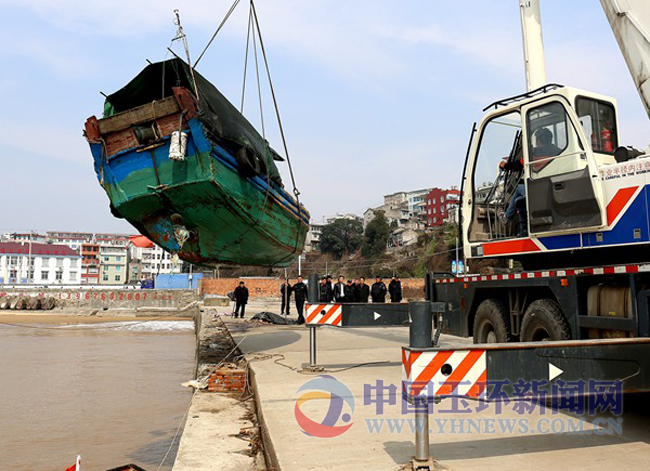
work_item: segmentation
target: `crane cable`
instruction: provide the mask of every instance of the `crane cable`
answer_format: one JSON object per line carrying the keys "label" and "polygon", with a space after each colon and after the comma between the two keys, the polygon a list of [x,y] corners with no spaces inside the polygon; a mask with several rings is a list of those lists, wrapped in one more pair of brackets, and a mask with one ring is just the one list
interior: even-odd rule
{"label": "crane cable", "polygon": [[[268,60],[264,43],[262,37],[258,18],[254,0],[250,0],[250,5],[256,27],[267,76],[271,93],[278,126],[282,141],[289,170],[294,194],[296,201],[298,215],[297,220],[298,228],[302,223],[302,219],[303,213],[299,197],[300,193],[297,187],[289,152],[286,139],[273,84]],[[298,250],[300,235],[300,229],[296,233],[296,240],[293,251],[287,256],[277,261],[276,264],[283,262]]]}
{"label": "crane cable", "polygon": [[221,30],[236,8],[240,2],[240,0],[235,0],[219,25],[215,32],[202,52],[197,59],[193,66],[196,67],[201,59],[216,37]]}
{"label": "crane cable", "polygon": [[[264,63],[266,73],[273,102],[274,109],[291,179],[293,193],[296,199],[297,213],[297,223],[299,227],[302,223],[302,218],[305,213],[302,209],[299,196],[300,192],[297,187],[288,147],[271,75],[268,59],[262,36],[254,0],[250,0],[249,23],[249,31],[247,35],[247,43],[244,82],[246,78],[246,71],[248,60],[248,54],[250,38],[251,25],[254,24],[254,29],[252,29],[255,52],[258,92],[260,103],[260,113],[262,113],[261,94],[261,88],[258,68],[257,55],[257,48],[255,34],[257,33]],[[194,64],[194,68],[199,62],[237,6],[241,0],[235,0],[206,46]],[[296,233],[296,241],[292,252],[287,256],[277,261],[273,265],[283,262],[289,257],[297,252],[300,238],[300,229]],[[242,96],[241,106],[243,111],[244,96]],[[262,116],[262,132],[265,133],[264,125]],[[242,88],[245,93],[245,82]]]}

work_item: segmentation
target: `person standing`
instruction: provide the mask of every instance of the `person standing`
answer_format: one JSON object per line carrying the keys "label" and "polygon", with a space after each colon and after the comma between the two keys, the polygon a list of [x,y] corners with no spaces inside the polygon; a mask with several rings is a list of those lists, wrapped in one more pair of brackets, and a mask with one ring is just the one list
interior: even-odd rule
{"label": "person standing", "polygon": [[360,295],[359,290],[359,278],[355,279],[352,285],[352,302],[359,302]]}
{"label": "person standing", "polygon": [[319,303],[331,303],[333,299],[333,292],[331,286],[327,283],[327,278],[323,278],[321,283],[319,286]]}
{"label": "person standing", "polygon": [[234,317],[237,318],[237,317],[244,318],[245,312],[245,308],[248,301],[249,295],[249,291],[245,285],[244,281],[240,281],[239,286],[235,288],[234,292],[234,296],[236,304],[235,313]]}
{"label": "person standing", "polygon": [[366,284],[365,283],[365,277],[360,277],[359,280],[359,284],[357,289],[358,293],[358,297],[357,298],[358,302],[365,303],[367,303],[369,298],[370,293],[370,289],[368,285]]}
{"label": "person standing", "polygon": [[402,291],[401,282],[398,276],[393,276],[391,281],[389,284],[388,289],[390,296],[391,303],[397,303],[401,302],[402,298]]}
{"label": "person standing", "polygon": [[301,325],[305,323],[305,320],[303,316],[304,304],[308,297],[308,289],[307,285],[303,282],[302,277],[298,276],[297,281],[293,286],[294,297],[298,314],[297,324]]}
{"label": "person standing", "polygon": [[292,290],[293,289],[288,278],[287,278],[281,286],[280,290],[282,297],[281,316],[286,312],[286,316],[290,315],[290,301]]}
{"label": "person standing", "polygon": [[346,285],[343,276],[339,276],[337,282],[334,286],[333,291],[334,289],[334,299],[336,303],[341,303],[346,301],[345,297],[345,293]]}
{"label": "person standing", "polygon": [[355,286],[352,280],[348,280],[346,285],[345,288],[345,302],[355,302]]}
{"label": "person standing", "polygon": [[387,289],[380,276],[376,277],[376,282],[372,286],[370,292],[373,303],[384,303],[386,298]]}

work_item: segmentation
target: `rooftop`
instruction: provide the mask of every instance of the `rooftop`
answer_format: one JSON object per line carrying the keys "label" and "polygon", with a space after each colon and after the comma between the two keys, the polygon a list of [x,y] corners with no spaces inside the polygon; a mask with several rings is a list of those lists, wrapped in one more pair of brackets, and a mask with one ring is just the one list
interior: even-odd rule
{"label": "rooftop", "polygon": [[33,243],[5,242],[0,242],[0,254],[30,254],[30,245],[31,247],[31,255],[46,255],[55,256],[78,257],[80,256],[78,252],[64,245]]}
{"label": "rooftop", "polygon": [[130,238],[130,242],[135,246],[139,248],[153,248],[154,246],[153,242],[146,237],[142,235],[138,235],[136,236],[131,236]]}

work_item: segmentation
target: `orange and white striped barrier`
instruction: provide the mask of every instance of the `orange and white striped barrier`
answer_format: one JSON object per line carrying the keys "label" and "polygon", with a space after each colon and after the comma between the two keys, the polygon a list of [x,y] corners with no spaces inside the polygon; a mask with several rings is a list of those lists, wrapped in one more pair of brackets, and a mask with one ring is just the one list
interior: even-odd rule
{"label": "orange and white striped barrier", "polygon": [[341,327],[342,323],[342,304],[307,304],[305,309],[306,313],[306,325],[326,325],[338,327]]}
{"label": "orange and white striped barrier", "polygon": [[486,351],[481,349],[445,351],[420,351],[402,348],[402,366],[403,392],[412,397],[459,396],[477,398],[484,398],[486,394],[487,372]]}

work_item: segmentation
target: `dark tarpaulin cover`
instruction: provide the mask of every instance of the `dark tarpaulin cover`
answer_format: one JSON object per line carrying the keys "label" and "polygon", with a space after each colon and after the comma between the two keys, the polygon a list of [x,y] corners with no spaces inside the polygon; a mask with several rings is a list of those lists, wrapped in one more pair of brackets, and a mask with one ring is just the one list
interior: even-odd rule
{"label": "dark tarpaulin cover", "polygon": [[[199,118],[210,134],[230,143],[229,149],[242,164],[242,160],[249,162],[248,167],[256,168],[261,174],[268,175],[275,182],[281,184],[281,178],[274,161],[274,156],[278,156],[268,143],[235,107],[206,79],[195,70],[194,75],[199,96]],[[178,57],[149,65],[124,87],[106,98],[104,108],[104,118],[136,107],[174,95],[172,87],[182,86],[195,93],[189,66]],[[250,162],[252,156],[256,162]]]}

